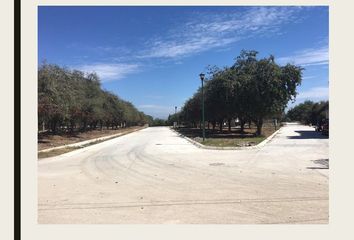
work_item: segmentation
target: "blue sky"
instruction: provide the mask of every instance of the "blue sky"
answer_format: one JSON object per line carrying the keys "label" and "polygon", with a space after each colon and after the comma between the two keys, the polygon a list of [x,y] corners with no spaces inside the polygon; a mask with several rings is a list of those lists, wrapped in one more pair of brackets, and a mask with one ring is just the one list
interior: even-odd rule
{"label": "blue sky", "polygon": [[124,99],[130,101],[140,110],[155,117],[166,118],[170,113],[174,113],[174,107],[182,107],[184,103],[200,86],[199,73],[205,72],[207,65],[230,66],[242,49],[258,51],[261,58],[272,53],[279,64],[293,63],[305,67],[302,85],[298,90],[299,94],[295,103],[288,104],[290,107],[308,99],[316,101],[328,99],[328,65],[329,61],[328,50],[328,7],[183,7],[61,7],[55,6],[47,7],[41,6],[38,10],[38,62],[46,61],[89,73],[94,71],[100,76],[103,88],[115,93]]}

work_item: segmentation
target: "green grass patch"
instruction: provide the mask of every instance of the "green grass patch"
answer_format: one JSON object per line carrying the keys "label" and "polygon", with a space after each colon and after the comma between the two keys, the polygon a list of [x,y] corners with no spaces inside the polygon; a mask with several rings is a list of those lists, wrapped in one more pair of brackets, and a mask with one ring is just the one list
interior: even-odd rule
{"label": "green grass patch", "polygon": [[204,145],[210,146],[223,147],[238,147],[253,146],[258,144],[267,138],[263,136],[258,136],[260,137],[242,138],[208,138],[204,141],[200,138],[195,138],[196,141]]}
{"label": "green grass patch", "polygon": [[196,141],[202,144],[207,146],[224,147],[240,147],[253,146],[258,144],[274,133],[276,130],[273,126],[264,126],[262,130],[262,135],[258,136],[256,134],[256,127],[249,128],[245,128],[243,133],[239,127],[233,127],[230,131],[225,128],[221,131],[217,129],[214,130],[210,129],[206,129],[206,138],[204,142],[202,140],[202,130],[198,128],[191,128],[185,127],[174,129],[179,133]]}

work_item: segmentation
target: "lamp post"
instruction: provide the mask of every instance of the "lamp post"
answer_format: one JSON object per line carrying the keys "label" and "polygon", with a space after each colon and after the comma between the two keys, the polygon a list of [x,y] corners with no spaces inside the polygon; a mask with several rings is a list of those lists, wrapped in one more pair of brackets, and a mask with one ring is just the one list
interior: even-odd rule
{"label": "lamp post", "polygon": [[176,128],[178,126],[178,122],[176,112],[177,114],[177,106],[175,106],[175,116],[174,117],[176,121]]}
{"label": "lamp post", "polygon": [[205,75],[204,73],[200,73],[199,75],[201,80],[202,88],[202,118],[203,128],[202,133],[203,137],[203,141],[205,141],[205,125],[204,110],[204,88],[203,90],[204,85],[204,81]]}

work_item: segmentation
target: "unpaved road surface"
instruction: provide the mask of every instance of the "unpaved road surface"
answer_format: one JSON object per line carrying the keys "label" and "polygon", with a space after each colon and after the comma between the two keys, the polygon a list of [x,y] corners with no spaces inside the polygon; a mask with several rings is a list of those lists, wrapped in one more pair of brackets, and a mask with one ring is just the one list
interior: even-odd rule
{"label": "unpaved road surface", "polygon": [[233,223],[241,224],[286,223],[310,224],[315,223],[328,223],[328,140],[309,127],[298,125],[288,125],[282,129],[269,143],[260,149],[244,150],[209,150],[197,148],[166,127],[149,128],[92,146],[59,156],[38,161],[38,223],[174,223],[218,223],[222,224]]}

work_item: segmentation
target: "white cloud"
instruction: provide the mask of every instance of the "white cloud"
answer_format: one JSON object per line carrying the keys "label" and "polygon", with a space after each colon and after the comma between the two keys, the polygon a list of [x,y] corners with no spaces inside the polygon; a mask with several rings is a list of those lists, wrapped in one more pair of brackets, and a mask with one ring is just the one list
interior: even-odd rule
{"label": "white cloud", "polygon": [[312,48],[313,49],[307,49],[297,52],[292,56],[282,57],[277,60],[281,64],[285,64],[290,63],[302,66],[323,65],[327,65],[329,62],[329,58],[328,47],[327,45],[316,49]]}
{"label": "white cloud", "polygon": [[302,77],[302,80],[311,79],[316,78],[316,76],[306,76]]}
{"label": "white cloud", "polygon": [[329,88],[327,87],[316,87],[305,91],[299,92],[298,96],[296,98],[300,100],[302,99],[311,100],[327,100],[329,96]]}
{"label": "white cloud", "polygon": [[78,69],[84,72],[89,73],[93,72],[97,73],[100,78],[103,82],[105,82],[122,79],[123,78],[127,76],[127,75],[138,71],[138,65],[136,64],[122,64],[124,63],[117,64],[113,64],[100,63],[96,64],[90,64],[82,65],[75,68]]}
{"label": "white cloud", "polygon": [[202,16],[197,14],[196,19],[168,32],[168,36],[158,38],[149,42],[149,50],[145,50],[140,58],[176,58],[186,56],[216,48],[225,47],[240,40],[255,36],[273,34],[278,33],[282,24],[295,21],[295,14],[298,8],[292,7],[253,7],[243,13],[223,14],[207,14],[207,16]]}

